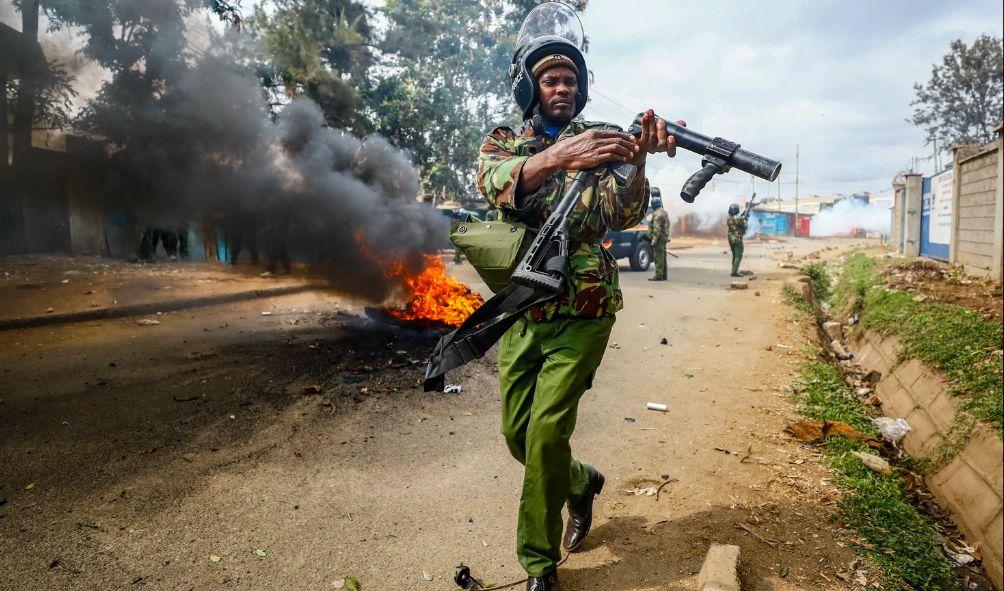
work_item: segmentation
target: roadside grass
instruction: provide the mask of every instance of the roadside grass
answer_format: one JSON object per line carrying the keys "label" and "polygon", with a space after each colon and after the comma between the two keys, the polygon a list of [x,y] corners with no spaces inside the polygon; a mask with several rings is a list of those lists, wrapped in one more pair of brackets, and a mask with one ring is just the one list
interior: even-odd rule
{"label": "roadside grass", "polygon": [[812,309],[809,303],[793,288],[788,285],[784,285],[782,289],[782,297],[784,302],[791,307],[804,313],[811,315],[812,313]]}
{"label": "roadside grass", "polygon": [[944,373],[951,385],[950,393],[963,399],[953,431],[963,430],[962,436],[948,439],[964,442],[975,421],[987,422],[999,435],[1004,435],[1004,375],[1000,353],[1004,336],[1004,327],[983,318],[975,312],[962,307],[935,302],[915,302],[911,293],[884,289],[876,260],[860,252],[849,257],[833,290],[832,306],[843,312],[859,311],[861,327],[897,336],[902,346],[901,357],[920,360]]}
{"label": "roadside grass", "polygon": [[829,273],[825,264],[821,262],[814,262],[802,266],[799,270],[801,274],[808,276],[814,293],[819,301],[827,301],[831,294],[831,278]]}
{"label": "roadside grass", "polygon": [[[822,446],[826,464],[835,471],[835,482],[846,491],[840,502],[840,513],[849,525],[856,530],[863,542],[856,547],[859,552],[881,567],[886,575],[882,583],[884,589],[902,589],[904,584],[919,591],[931,591],[958,587],[959,583],[952,566],[939,547],[935,525],[906,500],[908,491],[897,467],[891,475],[883,475],[868,469],[851,451],[869,451],[865,444],[840,437],[829,437]],[[802,365],[794,396],[800,412],[811,418],[845,421],[866,433],[875,434],[876,430],[866,409],[858,402],[854,393],[844,382],[840,369],[822,358],[820,349],[809,350],[809,358]]]}

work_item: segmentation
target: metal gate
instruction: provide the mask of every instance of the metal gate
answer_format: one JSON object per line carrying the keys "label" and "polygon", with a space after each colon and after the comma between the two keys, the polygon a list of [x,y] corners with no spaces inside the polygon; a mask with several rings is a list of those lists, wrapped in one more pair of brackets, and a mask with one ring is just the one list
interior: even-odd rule
{"label": "metal gate", "polygon": [[952,221],[952,201],[954,185],[953,170],[947,170],[928,178],[924,178],[922,184],[922,203],[920,237],[920,255],[927,257],[945,261],[949,261],[949,243],[951,239]]}

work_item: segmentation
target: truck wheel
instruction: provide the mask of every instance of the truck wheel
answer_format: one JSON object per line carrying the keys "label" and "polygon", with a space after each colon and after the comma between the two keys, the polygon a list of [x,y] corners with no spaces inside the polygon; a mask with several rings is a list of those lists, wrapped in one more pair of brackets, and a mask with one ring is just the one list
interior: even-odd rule
{"label": "truck wheel", "polygon": [[635,271],[647,271],[651,265],[652,259],[652,246],[646,241],[640,241],[637,245],[629,260],[631,269]]}

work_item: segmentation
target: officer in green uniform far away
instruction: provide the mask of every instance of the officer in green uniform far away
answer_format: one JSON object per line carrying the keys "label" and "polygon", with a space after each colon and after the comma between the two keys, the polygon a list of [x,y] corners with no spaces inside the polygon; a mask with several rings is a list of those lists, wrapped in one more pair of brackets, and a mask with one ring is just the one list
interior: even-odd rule
{"label": "officer in green uniform far away", "polygon": [[731,276],[736,277],[740,277],[739,268],[743,255],[744,249],[743,238],[748,226],[748,222],[746,218],[740,214],[740,206],[734,203],[729,206],[729,216],[727,222],[728,236],[728,240],[732,254],[732,269]]}
{"label": "officer in green uniform far away", "polygon": [[667,259],[666,248],[669,240],[670,222],[668,213],[663,207],[660,191],[656,186],[651,188],[651,206],[654,211],[647,233],[651,241],[655,266],[655,275],[648,281],[667,281]]}
{"label": "officer in green uniform far away", "polygon": [[[511,455],[525,466],[516,537],[518,559],[528,575],[528,591],[559,591],[557,571],[562,545],[571,552],[582,543],[591,526],[593,497],[604,487],[603,474],[572,457],[569,441],[575,426],[579,398],[590,386],[605,351],[616,313],[623,305],[615,260],[599,244],[607,229],[621,230],[639,223],[647,209],[644,170],[648,153],[665,152],[675,156],[675,140],[650,109],[643,118],[643,134],[637,139],[612,125],[575,119],[586,103],[588,70],[578,45],[552,33],[521,45],[519,41],[510,72],[514,96],[526,121],[520,133],[502,126],[490,131],[480,149],[477,183],[481,192],[505,221],[521,221],[531,228],[541,228],[576,171],[611,162],[629,162],[638,168],[631,184],[622,184],[606,171],[585,188],[569,216],[569,280],[564,294],[529,311],[500,340],[498,353],[503,433]],[[561,509],[567,502],[569,523],[562,538]]]}

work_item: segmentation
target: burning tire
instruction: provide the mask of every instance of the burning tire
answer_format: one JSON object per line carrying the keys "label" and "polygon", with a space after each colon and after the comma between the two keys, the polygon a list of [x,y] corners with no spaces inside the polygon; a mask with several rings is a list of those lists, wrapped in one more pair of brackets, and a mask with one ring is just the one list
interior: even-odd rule
{"label": "burning tire", "polygon": [[630,266],[633,271],[647,271],[652,263],[653,256],[651,244],[647,240],[640,240],[637,244],[634,251],[629,258]]}

